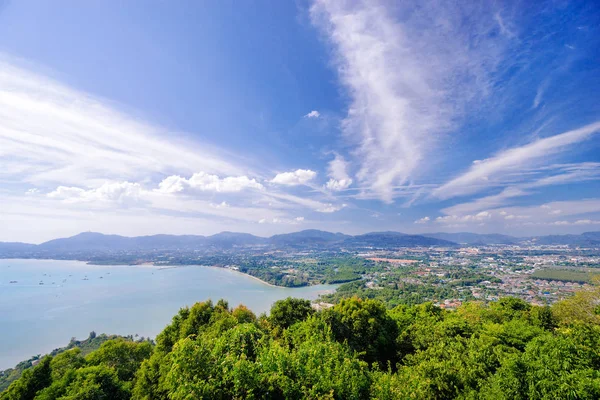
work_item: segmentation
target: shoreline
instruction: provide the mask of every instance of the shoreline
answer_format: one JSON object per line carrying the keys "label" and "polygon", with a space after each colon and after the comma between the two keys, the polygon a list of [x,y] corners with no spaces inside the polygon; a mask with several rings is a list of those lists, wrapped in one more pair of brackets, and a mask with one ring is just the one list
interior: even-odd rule
{"label": "shoreline", "polygon": [[145,262],[138,264],[120,264],[116,263],[112,264],[96,263],[83,260],[69,259],[31,258],[5,258],[2,260],[29,260],[52,261],[61,261],[80,262],[90,266],[115,267],[128,267],[151,268],[156,268],[160,270],[188,267],[200,267],[215,268],[234,272],[248,277],[271,287],[289,289],[298,289],[304,287],[309,287],[315,285],[309,285],[297,287],[281,286],[270,283],[252,275],[236,270],[228,268],[208,265],[194,264],[178,264],[174,265],[164,264],[158,265],[152,262]]}

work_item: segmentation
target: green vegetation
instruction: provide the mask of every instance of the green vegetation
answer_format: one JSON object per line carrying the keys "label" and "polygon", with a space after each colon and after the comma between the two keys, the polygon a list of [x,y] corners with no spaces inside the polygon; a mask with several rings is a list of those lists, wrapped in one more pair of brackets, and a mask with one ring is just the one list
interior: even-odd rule
{"label": "green vegetation", "polygon": [[245,259],[230,259],[231,263],[239,266],[239,271],[251,275],[269,283],[280,286],[295,287],[324,283],[331,284],[343,283],[358,280],[368,271],[382,271],[383,267],[365,259],[348,256],[326,255],[321,254],[318,258],[286,257],[270,257],[258,256]]}
{"label": "green vegetation", "polygon": [[598,275],[585,270],[579,269],[558,269],[548,268],[546,269],[541,269],[534,272],[531,277],[536,279],[551,280],[567,282],[587,283],[591,283],[594,279],[594,275]]}
{"label": "green vegetation", "polygon": [[456,298],[467,299],[474,299],[469,291],[461,292],[451,285],[439,285],[408,283],[403,282],[380,286],[374,289],[367,287],[367,282],[363,281],[357,281],[344,284],[338,287],[335,293],[323,295],[319,298],[324,302],[333,303],[337,303],[344,299],[354,297],[358,297],[362,299],[375,299],[381,301],[389,307],[401,305],[415,305],[430,301],[434,302],[446,299]]}
{"label": "green vegetation", "polygon": [[257,317],[243,305],[231,310],[225,301],[197,303],[190,308],[183,308],[156,338],[156,343],[127,341],[121,338],[106,341],[96,350],[85,355],[77,348],[42,358],[38,365],[28,369],[0,396],[0,400],[104,399],[298,399],[596,399],[600,397],[600,290],[596,287],[549,307],[535,306],[516,298],[504,298],[488,305],[476,302],[465,303],[455,311],[445,311],[429,303],[399,306],[389,309],[379,300],[349,298],[326,310],[314,312],[308,301],[290,298],[275,303],[269,316]]}
{"label": "green vegetation", "polygon": [[[87,339],[83,340],[78,340],[73,337],[67,346],[53,350],[49,355],[54,356],[75,348],[79,349],[81,355],[85,356],[93,351],[98,349],[103,343],[112,340],[120,339],[124,340],[133,341],[135,337],[131,336],[126,337],[115,335],[108,335],[104,334],[98,335],[92,331]],[[35,365],[40,361],[42,355],[38,355],[20,363],[16,366],[0,372],[0,392],[4,391],[12,382],[20,378],[23,372]],[[146,341],[143,337],[135,339],[138,341]]]}

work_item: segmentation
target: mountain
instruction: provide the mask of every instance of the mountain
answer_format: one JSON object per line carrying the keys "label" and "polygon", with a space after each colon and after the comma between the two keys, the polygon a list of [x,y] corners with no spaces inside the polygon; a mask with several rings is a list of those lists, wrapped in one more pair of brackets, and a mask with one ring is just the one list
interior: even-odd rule
{"label": "mountain", "polygon": [[125,237],[117,235],[106,235],[99,233],[89,232],[85,232],[68,238],[63,238],[51,240],[38,245],[36,250],[56,252],[75,252],[84,249],[87,251],[129,250],[132,246],[132,238]]}
{"label": "mountain", "polygon": [[0,242],[0,254],[5,253],[17,253],[21,252],[34,250],[37,246],[33,244],[22,243],[18,242]]}
{"label": "mountain", "polygon": [[582,246],[600,246],[600,232],[586,232],[579,235],[570,234],[564,235],[558,235],[538,236],[527,238],[526,242],[541,245],[559,245]]}
{"label": "mountain", "polygon": [[256,236],[246,233],[228,232],[226,231],[207,237],[207,242],[214,246],[221,247],[226,247],[241,246],[250,245],[267,244],[269,239],[265,238]]}
{"label": "mountain", "polygon": [[448,247],[460,244],[479,245],[501,244],[534,245],[562,245],[592,247],[600,247],[600,232],[588,232],[577,235],[554,235],[525,237],[521,238],[497,234],[478,234],[466,232],[456,233],[437,233],[414,235],[397,232],[373,232],[354,236],[317,230],[304,230],[297,232],[276,235],[266,238],[255,236],[247,233],[223,232],[208,237],[199,235],[157,235],[134,237],[87,232],[70,237],[51,240],[39,245],[20,243],[0,242],[0,257],[29,257],[36,256],[49,257],[56,256],[67,257],[76,253],[99,252],[121,252],[125,251],[136,252],[161,251],[190,251],[202,249],[230,249],[235,247],[256,246],[265,246],[271,248],[331,248],[390,248],[420,246],[437,246]]}
{"label": "mountain", "polygon": [[397,232],[376,232],[359,235],[346,239],[343,243],[344,246],[349,247],[375,247],[379,248],[394,247],[431,246],[456,246],[457,244],[451,241],[418,235],[410,235]]}
{"label": "mountain", "polygon": [[37,246],[35,250],[57,252],[105,251],[142,251],[165,250],[192,250],[210,246],[228,248],[235,246],[240,246],[266,243],[267,239],[245,233],[223,232],[207,237],[199,235],[168,235],[164,234],[148,236],[132,237],[127,237],[116,235],[106,235],[98,233],[86,232],[67,238],[51,240]]}
{"label": "mountain", "polygon": [[512,236],[497,234],[479,234],[467,232],[452,233],[438,232],[439,233],[422,234],[422,236],[445,240],[462,244],[476,244],[480,245],[499,244],[518,244],[522,239]]}
{"label": "mountain", "polygon": [[292,233],[275,235],[268,239],[270,243],[276,246],[323,246],[341,242],[346,239],[352,237],[341,233],[334,233],[312,229],[314,230],[305,230]]}

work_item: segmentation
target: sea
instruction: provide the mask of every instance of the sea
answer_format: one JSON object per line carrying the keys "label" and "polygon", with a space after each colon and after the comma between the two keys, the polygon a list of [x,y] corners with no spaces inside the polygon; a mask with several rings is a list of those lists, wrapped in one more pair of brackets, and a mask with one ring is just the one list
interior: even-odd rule
{"label": "sea", "polygon": [[136,335],[153,338],[166,326],[181,307],[188,306],[200,301],[226,299],[231,308],[243,303],[257,314],[268,311],[275,301],[289,297],[316,299],[320,294],[334,291],[337,285],[320,285],[298,288],[285,288],[272,286],[239,272],[222,268],[202,266],[190,266],[162,267],[149,265],[137,266],[105,266],[91,265],[78,261],[15,259],[0,259],[0,370],[13,367],[19,362],[38,354],[45,354],[56,348],[66,346],[71,338],[86,339],[90,332],[126,335]]}

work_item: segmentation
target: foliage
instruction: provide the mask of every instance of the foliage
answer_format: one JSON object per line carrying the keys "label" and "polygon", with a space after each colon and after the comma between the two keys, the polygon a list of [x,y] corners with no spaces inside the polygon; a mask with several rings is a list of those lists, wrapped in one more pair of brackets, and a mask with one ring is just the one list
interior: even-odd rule
{"label": "foliage", "polygon": [[[89,337],[83,340],[79,340],[72,338],[68,345],[64,347],[55,349],[49,353],[52,357],[72,349],[79,349],[82,356],[84,356],[97,349],[105,342],[111,340],[119,338],[132,341],[134,340],[133,336],[123,337],[116,335],[108,335],[104,334],[98,335],[92,331],[89,336]],[[20,378],[23,372],[39,362],[41,358],[39,354],[27,360],[21,362],[16,366],[0,372],[0,392],[4,391],[12,382]],[[143,341],[144,337],[137,339]]]}
{"label": "foliage", "polygon": [[378,300],[353,298],[343,299],[334,307],[315,313],[307,301],[289,298],[275,303],[269,316],[257,317],[244,306],[230,309],[226,301],[199,303],[181,310],[157,337],[156,344],[115,339],[106,341],[96,350],[86,355],[77,348],[44,357],[35,367],[28,369],[0,396],[0,400],[27,399],[134,399],[157,400],[202,399],[495,399],[600,399],[600,321],[597,317],[598,289],[593,289],[550,307],[540,307],[516,298],[505,298],[490,304],[466,302],[455,311],[444,310],[429,302],[416,305],[399,305],[391,309]]}

